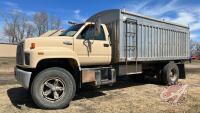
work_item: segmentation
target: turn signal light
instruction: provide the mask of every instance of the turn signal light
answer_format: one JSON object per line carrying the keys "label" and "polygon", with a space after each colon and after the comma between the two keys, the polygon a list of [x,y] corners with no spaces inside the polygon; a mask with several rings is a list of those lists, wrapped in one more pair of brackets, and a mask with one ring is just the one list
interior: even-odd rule
{"label": "turn signal light", "polygon": [[30,49],[34,49],[35,47],[35,43],[31,43]]}

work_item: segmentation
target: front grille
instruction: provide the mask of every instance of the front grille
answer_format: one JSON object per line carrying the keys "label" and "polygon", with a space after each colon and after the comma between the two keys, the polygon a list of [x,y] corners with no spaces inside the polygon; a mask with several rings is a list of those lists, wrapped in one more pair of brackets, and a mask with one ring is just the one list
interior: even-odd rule
{"label": "front grille", "polygon": [[24,46],[23,48],[24,44],[23,42],[22,42],[18,44],[17,48],[16,59],[16,63],[20,65],[23,65],[24,63]]}

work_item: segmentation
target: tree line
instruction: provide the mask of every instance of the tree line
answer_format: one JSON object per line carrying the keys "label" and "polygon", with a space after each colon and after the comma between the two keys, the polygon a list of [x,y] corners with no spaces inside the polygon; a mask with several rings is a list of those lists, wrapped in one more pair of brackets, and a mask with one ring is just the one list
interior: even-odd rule
{"label": "tree line", "polygon": [[190,43],[191,56],[200,56],[200,42],[196,42],[191,40]]}
{"label": "tree line", "polygon": [[61,19],[55,16],[49,15],[48,13],[44,12],[38,12],[32,15],[31,17],[21,12],[15,12],[1,15],[3,18],[5,24],[4,25],[3,32],[4,30],[4,35],[9,38],[9,42],[12,43],[17,43],[23,39],[31,37],[36,37],[41,35],[49,30],[55,30],[62,29],[62,23]]}

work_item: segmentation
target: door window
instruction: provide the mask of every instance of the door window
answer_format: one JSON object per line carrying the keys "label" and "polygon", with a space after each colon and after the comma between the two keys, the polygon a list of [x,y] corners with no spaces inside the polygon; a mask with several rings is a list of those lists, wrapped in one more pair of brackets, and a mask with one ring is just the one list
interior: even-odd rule
{"label": "door window", "polygon": [[99,34],[95,36],[95,29],[94,25],[88,25],[88,27],[87,25],[83,31],[82,31],[78,37],[78,39],[83,39],[98,40],[105,40],[105,36],[104,31],[102,26],[101,25],[100,32]]}
{"label": "door window", "polygon": [[105,40],[105,35],[102,25],[100,28],[100,33],[96,36],[96,40]]}
{"label": "door window", "polygon": [[94,25],[89,25],[85,27],[83,31],[82,31],[78,37],[78,39],[88,39],[95,38],[93,37],[95,32],[94,31]]}

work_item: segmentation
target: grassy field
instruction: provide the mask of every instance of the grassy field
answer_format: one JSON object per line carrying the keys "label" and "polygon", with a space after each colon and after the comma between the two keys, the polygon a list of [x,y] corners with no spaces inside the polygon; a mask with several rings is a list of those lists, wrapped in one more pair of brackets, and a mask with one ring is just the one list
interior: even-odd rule
{"label": "grassy field", "polygon": [[[13,80],[12,84],[6,82],[4,85],[0,85],[0,113],[48,113],[80,113],[136,113],[140,112],[141,113],[176,113],[200,113],[200,64],[195,63],[193,64],[186,64],[187,79],[180,79],[181,83],[189,85],[188,88],[187,96],[185,101],[179,105],[173,106],[167,102],[161,100],[160,95],[161,91],[165,86],[160,85],[155,82],[151,80],[147,80],[137,81],[132,80],[127,77],[122,77],[118,78],[118,82],[112,86],[105,86],[98,88],[86,86],[82,89],[79,92],[71,103],[67,108],[59,110],[42,110],[37,107],[33,102],[28,92]],[[4,61],[0,61],[4,63],[4,65],[13,66],[14,59],[6,62]],[[13,76],[12,72],[7,72],[11,74],[6,75],[6,73],[0,75],[1,76],[9,76],[12,78]]]}

